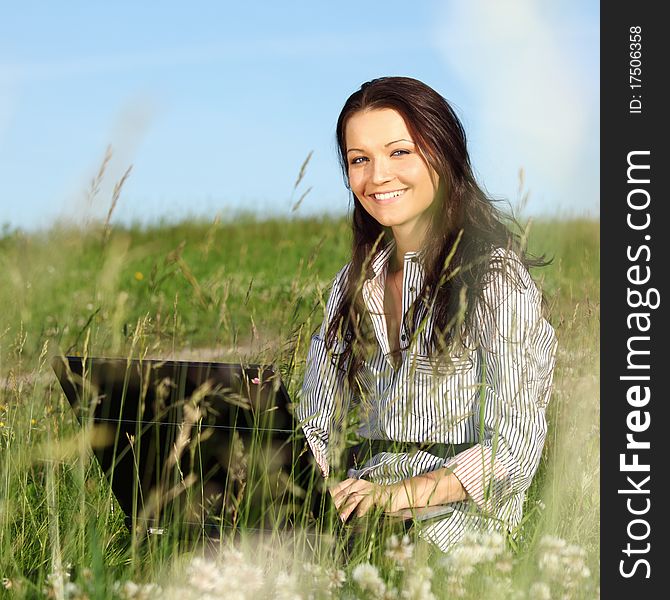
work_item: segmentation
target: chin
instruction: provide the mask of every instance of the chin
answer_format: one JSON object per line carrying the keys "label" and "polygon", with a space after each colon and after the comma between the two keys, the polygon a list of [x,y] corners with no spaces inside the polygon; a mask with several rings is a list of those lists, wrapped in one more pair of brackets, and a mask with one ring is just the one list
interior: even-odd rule
{"label": "chin", "polygon": [[392,227],[399,224],[396,219],[391,218],[387,216],[382,216],[378,217],[373,215],[373,217],[381,226],[386,227]]}
{"label": "chin", "polygon": [[398,219],[397,216],[393,215],[392,211],[386,210],[379,210],[379,207],[368,207],[364,205],[365,212],[381,225],[388,227],[397,224]]}

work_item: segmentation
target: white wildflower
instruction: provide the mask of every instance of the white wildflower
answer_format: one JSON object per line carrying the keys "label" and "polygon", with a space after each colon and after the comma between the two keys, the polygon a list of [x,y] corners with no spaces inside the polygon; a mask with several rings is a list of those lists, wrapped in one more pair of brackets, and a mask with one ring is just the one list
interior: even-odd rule
{"label": "white wildflower", "polygon": [[474,572],[474,568],[480,559],[471,551],[469,547],[459,547],[457,546],[450,551],[448,555],[444,557],[442,561],[445,567],[452,573],[462,577],[467,576]]}
{"label": "white wildflower", "polygon": [[460,543],[452,548],[442,560],[442,564],[447,570],[447,588],[450,596],[458,598],[465,596],[467,591],[466,579],[473,574],[478,566],[492,564],[502,573],[508,573],[512,568],[511,562],[505,551],[505,541],[503,536],[496,532],[471,532],[465,533]]}
{"label": "white wildflower", "polygon": [[409,574],[405,580],[403,589],[401,595],[402,599],[413,600],[435,600],[435,596],[432,592],[431,585],[433,574],[433,570],[427,567],[417,569]]}
{"label": "white wildflower", "polygon": [[508,574],[512,572],[513,567],[513,563],[510,557],[506,556],[498,560],[495,565],[496,570],[503,574]]}
{"label": "white wildflower", "polygon": [[505,543],[504,538],[499,532],[489,532],[489,533],[482,535],[480,539],[480,543],[485,550],[485,561],[490,562],[492,561],[505,551]]}
{"label": "white wildflower", "polygon": [[326,568],[321,565],[308,562],[302,564],[301,573],[292,575],[300,578],[300,585],[293,586],[306,598],[331,598],[334,592],[342,587],[346,579],[346,575],[341,569],[333,568]]}
{"label": "white wildflower", "polygon": [[495,532],[491,533],[484,533],[468,532],[463,537],[460,544],[453,548],[443,561],[444,565],[451,571],[457,573],[463,577],[467,576],[473,573],[477,565],[494,561],[499,556],[504,553],[505,547],[503,535]]}
{"label": "white wildflower", "polygon": [[363,563],[356,566],[352,572],[352,578],[359,586],[362,590],[371,592],[374,597],[381,598],[383,597],[386,591],[386,586],[383,580],[382,580],[376,567],[368,563]]}
{"label": "white wildflower", "polygon": [[215,562],[200,558],[193,558],[188,569],[188,581],[193,588],[202,595],[211,594],[215,596],[223,596],[229,598],[253,598],[255,593],[263,586],[264,579],[262,570],[257,566],[247,562],[239,551],[230,550],[222,556],[220,565]]}
{"label": "white wildflower", "polygon": [[389,587],[385,592],[383,596],[383,600],[398,600],[399,596],[398,594],[398,590],[394,587]]}
{"label": "white wildflower", "polygon": [[538,563],[540,570],[551,579],[555,579],[561,577],[561,557],[559,554],[547,553],[541,554]]}
{"label": "white wildflower", "polygon": [[275,582],[275,594],[274,596],[275,600],[302,600],[302,596],[296,589],[298,584],[294,576],[284,571],[280,571],[277,576]]}
{"label": "white wildflower", "polygon": [[188,581],[195,590],[201,593],[215,593],[223,589],[226,583],[223,581],[222,574],[215,562],[197,557],[192,559],[188,569]]}
{"label": "white wildflower", "polygon": [[135,598],[139,591],[140,586],[132,581],[126,581],[122,583],[118,581],[114,583],[113,590],[124,600],[131,600]]}
{"label": "white wildflower", "polygon": [[551,600],[551,591],[548,585],[544,582],[539,581],[532,584],[529,590],[528,597],[529,600]]}
{"label": "white wildflower", "polygon": [[325,585],[328,578],[328,576],[323,566],[313,563],[307,562],[302,565],[302,581],[305,583],[310,582],[312,586],[321,587]]}
{"label": "white wildflower", "polygon": [[559,583],[564,589],[571,589],[580,585],[584,580],[589,578],[591,573],[586,564],[586,551],[578,545],[568,544],[565,540],[552,536],[545,536],[540,540],[539,549],[538,566],[546,579]]}
{"label": "white wildflower", "polygon": [[160,595],[162,590],[160,586],[154,583],[144,584],[138,584],[132,581],[126,581],[124,582],[115,582],[113,589],[117,595],[124,600],[149,600]]}
{"label": "white wildflower", "polygon": [[327,572],[328,578],[328,586],[329,590],[341,589],[346,580],[346,575],[344,571],[340,569],[333,568]]}
{"label": "white wildflower", "polygon": [[69,581],[63,586],[64,598],[71,600],[88,600],[87,594],[81,589],[79,585],[73,582]]}
{"label": "white wildflower", "polygon": [[401,567],[413,557],[414,546],[410,541],[409,535],[405,534],[400,540],[395,534],[387,539],[386,546],[385,556],[389,558]]}

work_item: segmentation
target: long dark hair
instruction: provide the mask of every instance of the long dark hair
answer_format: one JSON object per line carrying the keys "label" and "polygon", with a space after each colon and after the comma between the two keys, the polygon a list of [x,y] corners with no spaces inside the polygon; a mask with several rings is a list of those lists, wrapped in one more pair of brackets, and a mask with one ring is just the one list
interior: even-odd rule
{"label": "long dark hair", "polygon": [[[449,103],[432,88],[417,80],[405,77],[382,77],[365,83],[348,98],[338,118],[336,131],[338,154],[346,185],[349,190],[345,129],[349,118],[358,111],[387,108],[394,109],[402,116],[411,135],[424,160],[437,173],[439,180],[436,196],[430,208],[432,216],[425,240],[431,240],[423,249],[425,276],[423,288],[404,317],[410,316],[412,323],[405,323],[412,338],[430,311],[433,324],[429,347],[431,355],[443,352],[470,327],[477,301],[484,302],[483,291],[486,278],[492,269],[491,256],[493,250],[500,247],[514,251],[525,267],[545,265],[544,257],[534,258],[527,254],[520,236],[514,229],[520,230],[517,220],[500,212],[475,180],[467,150],[464,129]],[[372,255],[393,238],[390,228],[382,226],[370,216],[352,192],[353,204],[352,226],[353,230],[352,257],[343,295],[327,330],[327,343],[330,348],[340,335],[345,344],[343,352],[336,355],[337,366],[346,370],[351,385],[369,347],[372,333],[361,296],[361,280],[372,277],[370,265]]]}

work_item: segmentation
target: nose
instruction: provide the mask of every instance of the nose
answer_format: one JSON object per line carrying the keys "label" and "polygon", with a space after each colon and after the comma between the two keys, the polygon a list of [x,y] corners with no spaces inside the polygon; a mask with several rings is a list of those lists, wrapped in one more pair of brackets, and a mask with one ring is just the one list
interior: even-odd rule
{"label": "nose", "polygon": [[384,158],[380,158],[373,160],[371,167],[371,174],[370,181],[375,185],[381,185],[393,179],[393,176],[391,172],[390,166]]}

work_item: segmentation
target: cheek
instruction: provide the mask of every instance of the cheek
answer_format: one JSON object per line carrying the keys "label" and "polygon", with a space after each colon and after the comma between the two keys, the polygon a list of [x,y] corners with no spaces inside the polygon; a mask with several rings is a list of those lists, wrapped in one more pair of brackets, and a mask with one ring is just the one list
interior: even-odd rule
{"label": "cheek", "polygon": [[404,176],[407,180],[412,182],[415,187],[428,195],[432,199],[436,191],[435,185],[430,173],[423,164],[419,165],[414,165],[410,168],[409,168],[404,172]]}
{"label": "cheek", "polygon": [[349,185],[352,191],[358,195],[361,195],[364,190],[364,186],[365,182],[361,172],[359,171],[355,171],[349,174]]}
{"label": "cheek", "polygon": [[429,181],[428,171],[426,169],[424,164],[419,161],[413,162],[407,161],[398,171],[398,176],[403,177],[414,182],[416,184],[422,184],[427,180]]}

